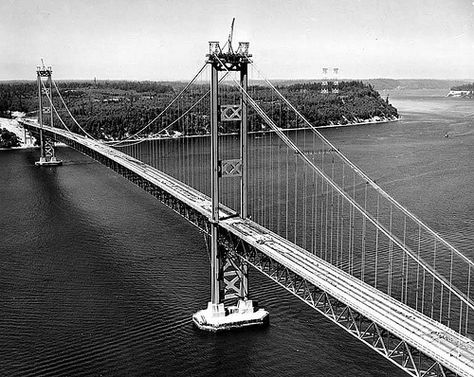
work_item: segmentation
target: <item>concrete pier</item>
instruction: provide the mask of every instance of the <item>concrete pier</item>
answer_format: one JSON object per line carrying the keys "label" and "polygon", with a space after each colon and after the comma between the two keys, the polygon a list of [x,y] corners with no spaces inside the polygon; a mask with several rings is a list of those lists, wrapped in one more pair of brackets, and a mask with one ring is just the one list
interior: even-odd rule
{"label": "concrete pier", "polygon": [[62,165],[62,160],[59,160],[54,156],[49,159],[47,159],[44,157],[40,157],[40,160],[35,162],[35,165],[38,166],[57,166]]}
{"label": "concrete pier", "polygon": [[258,326],[267,325],[269,322],[269,314],[266,310],[262,309],[255,310],[252,300],[239,300],[237,305],[225,308],[223,303],[219,304],[213,304],[209,301],[207,308],[199,311],[193,315],[193,323],[200,329],[214,332],[252,326]]}

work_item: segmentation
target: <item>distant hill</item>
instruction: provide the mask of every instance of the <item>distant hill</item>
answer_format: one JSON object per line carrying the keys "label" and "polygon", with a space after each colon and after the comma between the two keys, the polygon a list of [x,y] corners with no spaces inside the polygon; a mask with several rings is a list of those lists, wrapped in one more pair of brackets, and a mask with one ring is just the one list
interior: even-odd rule
{"label": "distant hill", "polygon": [[471,84],[466,84],[450,87],[451,91],[474,91],[474,83],[469,83]]}
{"label": "distant hill", "polygon": [[[375,79],[366,79],[358,80],[368,84],[369,84],[376,90],[416,89],[440,89],[449,90],[454,86],[465,85],[471,81],[465,80],[450,80],[428,79],[398,79],[379,78]],[[319,82],[322,80],[273,80],[273,82],[283,85],[302,84],[314,82]]]}
{"label": "distant hill", "polygon": [[469,81],[465,80],[448,80],[426,79],[372,79],[368,80],[363,80],[363,81],[371,84],[376,90],[393,89],[444,89],[448,90],[453,86],[466,84]]}

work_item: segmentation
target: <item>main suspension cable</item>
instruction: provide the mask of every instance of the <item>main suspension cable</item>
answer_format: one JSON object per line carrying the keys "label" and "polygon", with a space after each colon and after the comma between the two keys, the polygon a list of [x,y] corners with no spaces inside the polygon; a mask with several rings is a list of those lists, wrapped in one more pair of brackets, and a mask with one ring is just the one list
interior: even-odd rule
{"label": "main suspension cable", "polygon": [[[161,130],[155,134],[159,134],[166,131],[172,126],[182,119],[185,116],[201,102],[210,94],[210,90],[209,90],[201,97],[187,110],[176,119],[167,126],[165,127]],[[226,72],[222,78],[218,81],[221,82],[229,73],[230,72]]]}
{"label": "main suspension cable", "polygon": [[48,99],[51,107],[54,111],[56,114],[58,118],[65,128],[69,133],[73,134],[74,133],[70,130],[62,119],[54,104],[51,97],[50,96],[49,92],[46,87],[43,81],[41,81],[41,83],[44,89],[45,89],[44,92]]}
{"label": "main suspension cable", "polygon": [[[148,140],[154,136],[158,135],[166,131],[183,118],[192,110],[198,105],[210,94],[210,90],[208,90],[205,94],[200,97],[193,105],[176,119],[168,125],[164,127],[160,130],[148,138],[143,138],[136,141],[130,140],[131,144],[121,145],[115,144],[111,144],[111,146],[118,148],[127,147],[139,144],[143,142]],[[219,81],[220,82],[230,73],[228,72],[227,71]]]}
{"label": "main suspension cable", "polygon": [[167,111],[184,93],[194,82],[201,73],[206,67],[208,63],[204,63],[204,64],[192,79],[181,91],[178,95],[174,97],[172,101],[168,104],[162,112],[161,112],[153,119],[146,125],[144,127],[134,134],[113,144],[112,145],[112,146],[116,146],[125,142],[131,139],[141,133],[146,129],[149,127]]}
{"label": "main suspension cable", "polygon": [[70,111],[63,98],[55,81],[53,79],[52,81],[61,100],[64,107],[68,113],[71,118],[74,122],[80,129],[84,134],[93,140],[97,140],[89,134],[78,122],[75,118]]}

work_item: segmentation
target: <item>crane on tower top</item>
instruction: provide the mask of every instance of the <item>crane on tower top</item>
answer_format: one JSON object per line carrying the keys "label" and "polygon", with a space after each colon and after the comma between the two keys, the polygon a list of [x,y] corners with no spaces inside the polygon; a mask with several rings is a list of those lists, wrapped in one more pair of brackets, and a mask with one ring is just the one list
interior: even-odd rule
{"label": "crane on tower top", "polygon": [[[249,54],[249,42],[238,42],[238,47],[236,51],[234,51],[232,43],[233,39],[233,35],[235,19],[233,17],[232,21],[229,35],[227,40],[222,49],[218,41],[209,41],[209,53],[207,56],[211,58],[214,56],[218,56],[221,57],[226,56],[226,59],[233,59],[237,61],[242,58],[246,59],[249,63],[250,60],[248,60],[252,55]],[[228,46],[227,52],[224,52],[226,46]]]}
{"label": "crane on tower top", "polygon": [[231,53],[233,54],[234,52],[232,46],[233,33],[235,18],[233,18],[231,25],[231,29],[228,38],[228,51],[229,55]]}

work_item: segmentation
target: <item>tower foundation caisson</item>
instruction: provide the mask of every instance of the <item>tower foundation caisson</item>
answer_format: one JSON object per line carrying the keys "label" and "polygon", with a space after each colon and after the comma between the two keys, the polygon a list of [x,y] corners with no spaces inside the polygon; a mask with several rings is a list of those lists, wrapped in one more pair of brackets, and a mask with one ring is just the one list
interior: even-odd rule
{"label": "tower foundation caisson", "polygon": [[193,323],[200,329],[214,332],[258,325],[266,325],[269,321],[269,314],[265,309],[255,307],[253,301],[248,299],[246,300],[238,300],[236,305],[225,307],[224,303],[216,304],[209,302],[207,308],[199,311],[193,315]]}

